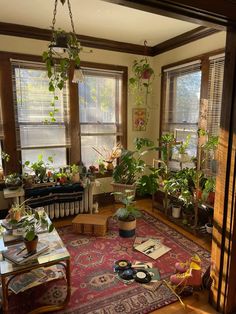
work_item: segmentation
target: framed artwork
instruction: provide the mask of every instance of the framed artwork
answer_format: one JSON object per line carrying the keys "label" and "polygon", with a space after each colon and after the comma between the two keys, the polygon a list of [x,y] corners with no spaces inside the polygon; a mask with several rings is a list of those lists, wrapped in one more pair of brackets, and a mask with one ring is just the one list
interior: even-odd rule
{"label": "framed artwork", "polygon": [[144,108],[133,108],[132,114],[133,126],[133,131],[146,131],[147,117],[147,110]]}

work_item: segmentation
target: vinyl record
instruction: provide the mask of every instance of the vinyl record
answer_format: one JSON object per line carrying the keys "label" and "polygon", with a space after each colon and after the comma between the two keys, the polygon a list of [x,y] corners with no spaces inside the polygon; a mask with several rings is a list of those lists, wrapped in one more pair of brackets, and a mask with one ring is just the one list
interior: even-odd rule
{"label": "vinyl record", "polygon": [[152,277],[151,276],[148,271],[147,271],[143,269],[141,270],[137,270],[135,274],[134,275],[134,279],[136,282],[143,283],[148,283],[150,282]]}
{"label": "vinyl record", "polygon": [[115,271],[118,271],[116,272],[121,271],[131,268],[129,267],[131,267],[131,263],[129,261],[125,260],[119,260],[115,262],[115,267],[114,265]]}
{"label": "vinyl record", "polygon": [[136,274],[136,270],[135,270],[131,268],[130,268],[128,269],[127,269],[121,272],[119,272],[119,277],[125,280],[130,280],[134,279],[134,275]]}

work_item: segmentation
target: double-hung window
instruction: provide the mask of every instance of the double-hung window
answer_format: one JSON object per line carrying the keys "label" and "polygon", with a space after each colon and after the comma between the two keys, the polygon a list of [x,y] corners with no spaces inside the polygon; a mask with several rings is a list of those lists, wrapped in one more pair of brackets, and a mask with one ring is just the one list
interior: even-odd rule
{"label": "double-hung window", "polygon": [[[161,126],[162,134],[170,132],[176,136],[177,141],[185,141],[187,134],[191,135],[190,145],[187,150],[189,156],[193,157],[197,157],[197,146],[198,138],[197,131],[201,126],[201,119],[206,120],[206,129],[209,136],[217,136],[219,133],[221,107],[223,86],[224,64],[224,54],[205,57],[205,62],[208,66],[201,69],[201,60],[197,60],[190,63],[186,63],[175,67],[164,67],[163,72],[163,94]],[[201,103],[200,99],[202,85],[207,92],[208,96]],[[205,78],[207,73],[202,73],[208,68],[209,78],[202,83],[203,74]],[[175,154],[172,155],[173,159],[175,159]],[[201,117],[202,113],[206,118]]]}
{"label": "double-hung window", "polygon": [[106,70],[91,68],[83,68],[84,78],[84,82],[79,83],[79,104],[81,151],[81,159],[86,166],[98,164],[98,159],[104,159],[93,148],[93,147],[100,151],[105,156],[118,142],[122,142],[123,136],[123,127],[124,121],[122,121],[122,102],[123,96],[122,84],[123,72],[121,71]]}
{"label": "double-hung window", "polygon": [[[22,164],[27,160],[33,162],[37,160],[40,153],[45,161],[51,155],[54,160],[54,167],[59,167],[67,164],[67,149],[70,145],[70,140],[68,134],[68,122],[69,117],[68,112],[68,92],[66,87],[61,91],[57,91],[56,95],[58,98],[53,105],[53,93],[49,92],[48,87],[48,83],[47,72],[45,68],[42,64],[26,62],[22,61],[12,60],[13,91],[15,112],[15,119],[17,142],[17,149],[21,151]],[[55,114],[56,122],[50,123],[45,122],[49,117],[54,108],[59,109]]]}
{"label": "double-hung window", "polygon": [[185,141],[188,134],[191,134],[190,144],[187,151],[190,156],[196,156],[197,148],[197,135],[199,115],[200,103],[201,77],[200,60],[183,65],[165,69],[163,74],[164,90],[164,102],[162,108],[162,133],[173,133],[178,141]]}

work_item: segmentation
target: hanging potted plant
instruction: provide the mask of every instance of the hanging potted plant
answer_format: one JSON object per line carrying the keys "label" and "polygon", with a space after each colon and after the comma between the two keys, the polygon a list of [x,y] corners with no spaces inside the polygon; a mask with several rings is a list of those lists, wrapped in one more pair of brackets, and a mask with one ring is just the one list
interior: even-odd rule
{"label": "hanging potted plant", "polygon": [[151,85],[153,81],[154,77],[154,71],[150,65],[147,59],[148,58],[144,58],[140,60],[134,60],[132,68],[133,75],[129,80],[129,85],[132,92],[134,93],[136,97],[136,101],[137,105],[141,105],[144,103],[146,106],[148,102],[148,95],[150,94],[151,90]]}
{"label": "hanging potted plant", "polygon": [[121,201],[124,205],[124,206],[119,208],[114,215],[118,218],[119,228],[119,235],[122,237],[131,237],[135,235],[136,225],[136,218],[140,217],[141,215],[139,209],[134,206],[134,195],[130,195],[130,191],[132,194],[132,191],[128,190],[123,191],[125,192],[116,192],[112,193],[112,194],[121,196],[120,197]]}

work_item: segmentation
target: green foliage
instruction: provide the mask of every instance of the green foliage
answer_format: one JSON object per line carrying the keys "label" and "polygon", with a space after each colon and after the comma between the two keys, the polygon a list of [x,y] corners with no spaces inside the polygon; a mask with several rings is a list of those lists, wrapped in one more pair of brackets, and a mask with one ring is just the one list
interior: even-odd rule
{"label": "green foliage", "polygon": [[110,194],[116,195],[120,195],[121,197],[121,202],[123,203],[124,207],[119,208],[114,215],[119,219],[122,220],[130,220],[134,218],[137,218],[141,216],[139,209],[134,206],[135,202],[134,201],[134,197],[133,195],[129,195],[130,192],[134,192],[130,190],[126,190],[123,192],[114,192]]}
{"label": "green foliage", "polygon": [[10,155],[7,153],[3,151],[2,150],[1,156],[2,160],[6,160],[4,161],[9,162],[10,158]]}
{"label": "green foliage", "polygon": [[172,153],[172,149],[175,144],[176,140],[173,133],[165,133],[164,135],[163,133],[160,140],[161,146],[162,157],[163,161],[167,162],[168,156],[168,149],[170,150],[170,154]]}
{"label": "green foliage", "polygon": [[147,98],[151,91],[151,85],[153,81],[154,77],[154,70],[153,70],[148,62],[147,58],[144,58],[140,60],[134,60],[132,68],[133,75],[129,80],[129,85],[131,89],[136,95],[136,103],[139,105],[143,103],[142,95],[140,94],[144,93],[145,104],[147,105]]}
{"label": "green foliage", "polygon": [[216,184],[216,179],[213,177],[211,177],[206,180],[202,194],[202,198],[205,202],[206,201],[210,192],[215,192]]}
{"label": "green foliage", "polygon": [[35,162],[31,163],[31,162],[27,160],[23,165],[24,170],[26,168],[32,169],[35,173],[35,175],[39,177],[42,180],[46,174],[46,170],[50,168],[53,162],[53,157],[51,156],[48,157],[46,163],[43,159],[43,155],[41,154],[38,155],[38,160]]}
{"label": "green foliage", "polygon": [[[145,161],[141,158],[149,151],[156,148],[152,146],[153,142],[146,138],[136,138],[135,141],[136,150],[132,151],[124,149],[121,150],[121,154],[119,159],[119,163],[115,167],[113,173],[113,179],[115,183],[128,184],[132,185],[136,182],[138,178],[143,172],[146,166]],[[146,146],[148,149],[143,150]]]}
{"label": "green foliage", "polygon": [[217,148],[219,140],[219,137],[217,136],[211,136],[208,138],[208,142],[207,140],[206,144],[203,145],[203,148],[208,151],[215,151]]}
{"label": "green foliage", "polygon": [[35,210],[28,210],[25,212],[25,216],[22,217],[18,223],[17,221],[17,228],[23,228],[24,232],[24,238],[29,241],[35,240],[34,239],[38,232],[41,228],[45,229],[49,232],[53,232],[54,227],[50,222],[45,212],[44,211],[40,212],[39,212]]}
{"label": "green foliage", "polygon": [[[59,111],[55,107],[55,100],[57,100],[57,96],[55,94],[56,89],[62,90],[65,85],[65,83],[68,79],[70,65],[72,61],[76,66],[80,66],[80,60],[79,53],[81,49],[80,45],[75,34],[73,33],[68,33],[61,29],[57,30],[53,30],[53,38],[49,45],[48,50],[43,52],[42,58],[45,63],[49,80],[49,91],[54,93],[54,97],[51,103],[51,109],[49,112],[49,120],[45,118],[45,123],[52,122],[56,121],[55,117],[55,113]],[[64,47],[68,57],[64,57],[55,51],[55,46]]]}
{"label": "green foliage", "polygon": [[178,150],[179,154],[185,154],[190,142],[191,136],[192,135],[188,134],[185,141],[184,141],[180,144],[176,145],[176,149]]}
{"label": "green foliage", "polygon": [[137,184],[137,190],[138,194],[142,196],[146,195],[151,194],[151,195],[155,193],[159,187],[159,183],[158,182],[162,169],[160,168],[158,169],[153,167],[149,167],[150,174],[146,174],[141,176],[138,181]]}

